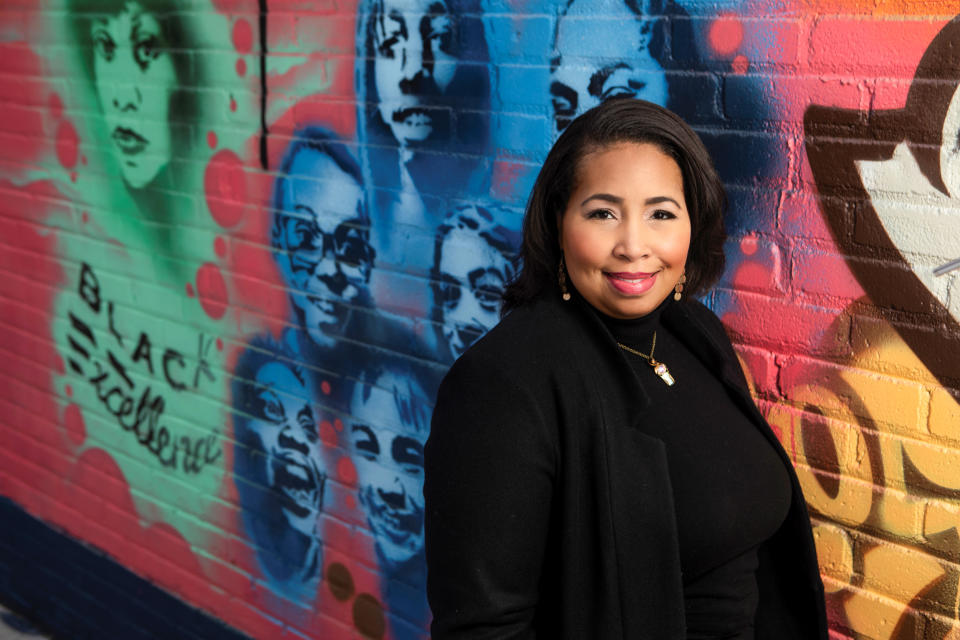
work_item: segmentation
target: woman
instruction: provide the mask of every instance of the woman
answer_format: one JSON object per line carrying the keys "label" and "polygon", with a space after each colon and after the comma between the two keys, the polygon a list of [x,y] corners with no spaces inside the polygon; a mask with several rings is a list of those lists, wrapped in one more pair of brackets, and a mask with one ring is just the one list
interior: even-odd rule
{"label": "woman", "polygon": [[456,361],[440,389],[425,454],[426,543],[434,638],[827,638],[823,590],[804,500],[786,455],[752,402],[734,352],[717,317],[689,296],[707,289],[721,274],[724,192],[701,141],[676,115],[649,102],[616,98],[588,111],[565,130],[548,156],[534,186],[524,224],[523,271],[505,292],[505,319]]}

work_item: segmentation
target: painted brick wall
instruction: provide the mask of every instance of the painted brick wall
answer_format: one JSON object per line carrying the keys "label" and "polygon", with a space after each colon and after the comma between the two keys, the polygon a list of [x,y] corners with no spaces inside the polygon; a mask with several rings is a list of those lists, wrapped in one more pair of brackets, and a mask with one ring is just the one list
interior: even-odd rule
{"label": "painted brick wall", "polygon": [[[424,596],[421,452],[436,384],[453,359],[496,322],[496,295],[513,274],[523,205],[543,156],[568,119],[610,94],[629,93],[667,105],[687,119],[704,138],[730,191],[728,274],[706,298],[733,336],[760,404],[797,467],[813,518],[834,638],[960,638],[960,273],[948,267],[960,254],[960,7],[948,1],[448,0],[432,4],[418,0],[6,0],[0,8],[0,443],[0,492],[8,508],[34,516],[59,532],[43,539],[91,555],[75,567],[120,566],[147,586],[255,638],[425,637],[429,616]],[[6,578],[0,595],[83,633],[83,615],[56,613],[57,599],[28,602],[37,589]],[[0,576],[23,576],[17,541],[0,545]],[[89,581],[96,597],[112,597],[103,579]],[[136,637],[167,633],[146,625]]]}

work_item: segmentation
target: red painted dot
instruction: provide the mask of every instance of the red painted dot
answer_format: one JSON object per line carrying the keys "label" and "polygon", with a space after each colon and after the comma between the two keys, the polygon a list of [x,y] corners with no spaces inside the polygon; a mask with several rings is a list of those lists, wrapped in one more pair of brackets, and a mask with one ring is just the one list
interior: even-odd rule
{"label": "red painted dot", "polygon": [[75,127],[68,121],[62,121],[58,127],[56,135],[56,153],[59,161],[65,168],[73,168],[76,164],[79,155],[78,151],[79,139]]}
{"label": "red painted dot", "polygon": [[217,256],[222,259],[226,257],[227,251],[227,246],[226,242],[224,238],[219,236],[214,239],[214,250]]}
{"label": "red painted dot", "polygon": [[54,357],[54,367],[55,371],[61,375],[65,373],[65,363],[63,358],[57,353]]}
{"label": "red painted dot", "polygon": [[754,255],[758,249],[758,238],[753,235],[748,235],[743,238],[740,243],[740,250],[746,255]]}
{"label": "red painted dot", "polygon": [[204,179],[204,187],[208,208],[215,221],[223,227],[232,227],[242,220],[247,199],[247,183],[242,161],[232,150],[222,149],[211,158],[205,170]]}
{"label": "red painted dot", "polygon": [[337,432],[343,432],[343,430],[344,426],[342,421],[339,417],[334,420],[334,427]]}
{"label": "red painted dot", "polygon": [[237,103],[235,99],[236,98],[231,97],[229,107],[231,112],[236,112],[237,108]]}
{"label": "red painted dot", "polygon": [[720,15],[710,26],[708,33],[708,41],[713,50],[721,56],[731,55],[738,50],[743,40],[743,26],[737,17],[731,14]]}
{"label": "red painted dot", "polygon": [[86,156],[82,154],[80,159],[83,166],[87,166],[88,162],[88,160]]}
{"label": "red painted dot", "polygon": [[207,144],[211,149],[215,149],[218,141],[216,133],[213,131],[209,131],[207,134]]}
{"label": "red painted dot", "polygon": [[68,397],[72,397],[73,395],[73,391],[72,386],[68,384],[69,385],[65,385],[65,390],[64,388],[65,393]]}
{"label": "red painted dot", "polygon": [[740,54],[735,57],[731,64],[732,69],[736,74],[741,75],[746,73],[749,69],[749,62],[748,58],[744,55]]}
{"label": "red painted dot", "polygon": [[78,175],[76,171],[72,171],[70,174],[70,178],[71,182],[76,183],[77,181]]}
{"label": "red painted dot", "polygon": [[216,340],[216,347],[218,351],[222,351],[224,346],[223,340],[222,339],[218,337]]}
{"label": "red painted dot", "polygon": [[247,69],[246,61],[241,58],[236,61],[236,71],[238,75],[242,77],[245,76]]}
{"label": "red painted dot", "polygon": [[342,482],[348,485],[355,485],[357,478],[357,473],[353,461],[348,457],[345,456],[340,458],[336,465],[338,476]]}
{"label": "red painted dot", "polygon": [[321,381],[321,389],[323,393],[323,394],[328,395],[331,393],[331,387],[330,383],[326,380]]}
{"label": "red painted dot", "polygon": [[191,283],[187,283],[185,289],[186,287],[186,293],[188,297],[194,297],[194,291],[193,287]]}
{"label": "red painted dot", "polygon": [[62,100],[58,94],[54,93],[49,96],[48,106],[54,119],[58,119],[62,117],[63,113],[63,104]]}
{"label": "red painted dot", "polygon": [[241,19],[234,22],[232,33],[232,42],[237,51],[242,54],[247,54],[252,51],[253,41],[253,31],[250,23],[246,20]]}
{"label": "red painted dot", "polygon": [[209,262],[202,265],[198,270],[196,276],[197,296],[206,314],[214,319],[220,319],[225,314],[228,300],[225,280],[218,266]]}
{"label": "red painted dot", "polygon": [[352,510],[357,508],[357,504],[355,496],[352,494],[348,494],[345,499],[345,503],[348,509]]}
{"label": "red painted dot", "polygon": [[86,438],[85,422],[80,409],[76,404],[71,404],[65,408],[64,417],[64,426],[67,434],[71,441],[78,445],[82,445]]}
{"label": "red painted dot", "polygon": [[326,420],[320,423],[319,430],[320,439],[327,448],[334,448],[337,443],[337,435],[332,424]]}
{"label": "red painted dot", "polygon": [[90,217],[88,211],[84,210],[81,214],[81,219],[83,223],[87,223],[88,222]]}

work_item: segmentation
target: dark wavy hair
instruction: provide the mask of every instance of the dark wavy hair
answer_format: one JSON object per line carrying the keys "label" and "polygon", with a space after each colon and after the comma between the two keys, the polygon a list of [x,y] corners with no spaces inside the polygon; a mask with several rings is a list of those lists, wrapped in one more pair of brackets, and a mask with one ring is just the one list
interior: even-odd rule
{"label": "dark wavy hair", "polygon": [[519,277],[505,289],[502,314],[527,303],[547,291],[558,293],[557,274],[560,259],[559,220],[578,185],[580,165],[590,153],[621,143],[653,144],[676,161],[682,173],[684,197],[691,220],[691,241],[685,272],[688,279],[683,292],[692,296],[705,291],[719,279],[725,265],[723,214],[726,207],[726,192],[707,151],[697,134],[676,114],[651,102],[630,98],[612,98],[577,117],[563,132],[548,154],[538,175],[526,207],[521,254],[523,265]]}

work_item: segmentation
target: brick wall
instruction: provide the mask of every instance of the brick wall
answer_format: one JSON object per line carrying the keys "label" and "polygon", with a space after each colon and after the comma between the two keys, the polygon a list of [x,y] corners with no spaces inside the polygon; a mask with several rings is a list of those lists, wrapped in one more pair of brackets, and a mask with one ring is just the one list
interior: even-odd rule
{"label": "brick wall", "polygon": [[[347,0],[7,0],[0,9],[0,492],[7,504],[52,526],[67,547],[94,554],[78,566],[119,565],[144,583],[252,637],[425,637],[420,454],[436,384],[452,360],[497,320],[491,297],[513,274],[523,205],[544,154],[566,120],[610,93],[628,91],[675,109],[702,134],[729,189],[727,274],[705,300],[726,322],[761,405],[795,463],[811,510],[835,638],[960,638],[960,390],[960,270],[934,271],[960,256],[960,98],[960,30],[955,3],[823,0],[766,2],[449,0],[426,16],[414,0],[382,21],[378,3]],[[28,596],[7,580],[2,591],[28,609]],[[81,634],[83,615],[59,616]],[[479,266],[490,267],[480,282],[469,274]]]}

